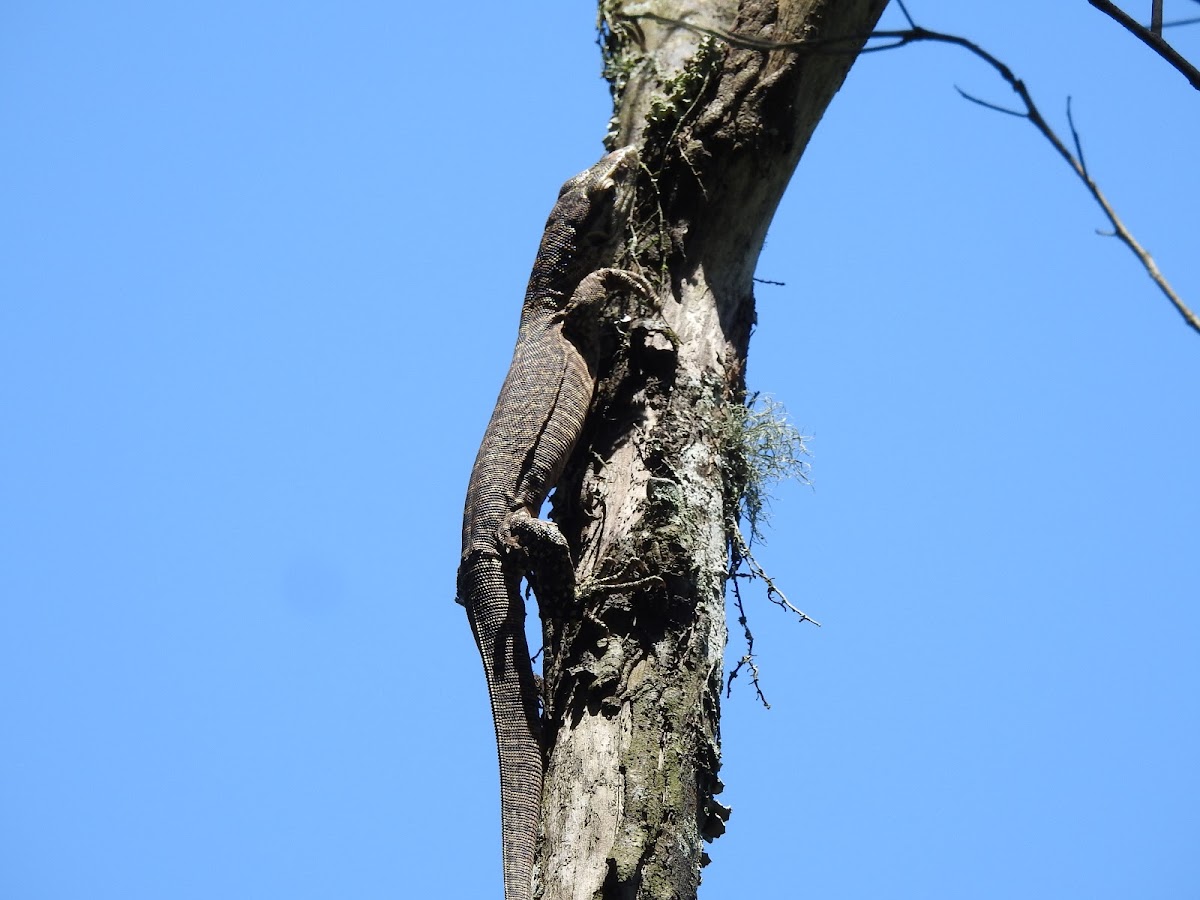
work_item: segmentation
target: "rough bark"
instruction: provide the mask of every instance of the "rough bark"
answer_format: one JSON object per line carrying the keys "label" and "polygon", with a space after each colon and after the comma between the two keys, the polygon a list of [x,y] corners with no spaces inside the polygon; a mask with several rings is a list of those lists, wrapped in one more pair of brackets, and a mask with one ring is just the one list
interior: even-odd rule
{"label": "rough bark", "polygon": [[[721,834],[728,812],[713,797],[720,792],[719,703],[726,632],[724,604],[729,532],[741,487],[730,476],[729,405],[743,403],[745,361],[754,313],[752,277],[769,222],[809,137],[852,63],[862,41],[829,41],[867,33],[878,19],[886,0],[719,0],[689,9],[676,2],[601,2],[606,73],[615,86],[609,147],[637,144],[645,164],[633,232],[621,266],[642,271],[658,288],[658,310],[628,309],[607,331],[615,336],[586,431],[555,499],[555,515],[577,558],[583,607],[570,617],[544,622],[547,772],[536,890],[543,899],[695,898],[705,857],[703,842]],[[764,41],[790,45],[780,50],[749,46]]]}

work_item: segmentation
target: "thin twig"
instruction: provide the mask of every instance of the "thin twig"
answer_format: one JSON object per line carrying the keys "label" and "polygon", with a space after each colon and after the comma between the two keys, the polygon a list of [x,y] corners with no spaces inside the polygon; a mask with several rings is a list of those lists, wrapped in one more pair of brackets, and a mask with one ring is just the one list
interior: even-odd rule
{"label": "thin twig", "polygon": [[[731,696],[733,680],[738,676],[743,666],[748,666],[752,684],[761,703],[767,709],[771,708],[762,690],[760,680],[758,667],[755,662],[754,649],[754,637],[749,628],[736,576],[732,580],[734,601],[738,611],[738,622],[743,628],[747,648],[745,653],[730,672],[727,679],[726,694],[727,698]],[[735,560],[734,566],[738,565]]]}
{"label": "thin twig", "polygon": [[[822,624],[789,602],[785,595],[758,563],[751,552],[739,528],[735,524],[732,535],[735,553],[734,580],[740,577],[759,578],[767,585],[768,599],[780,607],[797,615],[801,622],[807,621],[820,628]],[[741,561],[748,565],[750,571],[748,576],[735,573]]]}
{"label": "thin twig", "polygon": [[[726,577],[732,586],[734,602],[738,612],[738,623],[742,626],[746,643],[746,652],[729,673],[726,686],[726,697],[730,696],[733,682],[744,666],[749,668],[751,680],[760,701],[767,709],[771,708],[761,688],[754,652],[754,638],[749,626],[740,591],[739,581],[743,579],[753,580],[757,578],[763,580],[767,586],[768,599],[780,607],[797,615],[801,622],[808,621],[820,628],[820,623],[791,604],[755,559],[737,521],[727,522],[730,556],[730,567]],[[743,564],[749,568],[748,572],[741,572]]]}
{"label": "thin twig", "polygon": [[1078,161],[1084,174],[1088,174],[1087,167],[1079,135],[1074,122],[1071,104],[1071,97],[1068,95],[1066,106],[1066,113],[1068,122],[1072,135]]}
{"label": "thin twig", "polygon": [[955,89],[964,99],[988,109],[1008,115],[1020,118],[1026,118],[1026,112],[1019,110],[1013,110],[981,99],[965,91],[955,84]]}
{"label": "thin twig", "polygon": [[1195,89],[1200,90],[1200,71],[1189,62],[1161,37],[1161,21],[1157,32],[1142,25],[1109,0],[1087,0],[1091,5],[1114,20],[1152,49],[1184,76]]}

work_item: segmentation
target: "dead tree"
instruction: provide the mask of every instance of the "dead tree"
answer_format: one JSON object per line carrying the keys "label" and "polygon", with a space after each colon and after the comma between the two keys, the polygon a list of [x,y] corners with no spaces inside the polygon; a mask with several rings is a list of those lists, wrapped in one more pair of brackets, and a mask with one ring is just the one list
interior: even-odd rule
{"label": "dead tree", "polygon": [[536,882],[543,898],[695,898],[706,841],[722,833],[728,812],[719,802],[719,707],[726,630],[724,600],[732,563],[746,560],[737,517],[754,468],[747,448],[744,371],[749,335],[755,319],[753,274],[770,220],[804,148],[884,7],[886,0],[755,0],[686,6],[602,1],[602,51],[615,102],[607,145],[637,145],[644,165],[634,219],[619,266],[639,271],[656,287],[655,303],[610,308],[598,329],[610,339],[588,425],[554,499],[554,514],[576,555],[581,604],[574,615],[544,620],[547,770]]}

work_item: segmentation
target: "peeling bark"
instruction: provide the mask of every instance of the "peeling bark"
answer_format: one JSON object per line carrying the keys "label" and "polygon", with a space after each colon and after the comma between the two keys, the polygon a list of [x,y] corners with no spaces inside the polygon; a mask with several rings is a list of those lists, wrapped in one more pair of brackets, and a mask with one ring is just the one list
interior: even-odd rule
{"label": "peeling bark", "polygon": [[[769,222],[811,133],[845,77],[862,41],[842,42],[830,53],[829,39],[865,34],[875,25],[886,0],[720,0],[693,12],[673,0],[656,4],[607,0],[601,3],[606,71],[614,85],[614,113],[608,145],[638,144],[645,166],[633,234],[621,266],[639,270],[657,285],[660,308],[611,311],[613,341],[586,433],[555,497],[554,514],[579,560],[581,607],[571,616],[544,621],[547,772],[535,894],[546,900],[695,898],[705,857],[702,844],[723,832],[728,811],[713,798],[720,792],[719,705],[725,642],[724,590],[728,556],[727,530],[738,487],[727,484],[722,410],[743,400],[745,360],[754,313],[752,277]],[[790,45],[785,49],[751,48],[730,35]],[[801,40],[826,52],[796,49]]]}

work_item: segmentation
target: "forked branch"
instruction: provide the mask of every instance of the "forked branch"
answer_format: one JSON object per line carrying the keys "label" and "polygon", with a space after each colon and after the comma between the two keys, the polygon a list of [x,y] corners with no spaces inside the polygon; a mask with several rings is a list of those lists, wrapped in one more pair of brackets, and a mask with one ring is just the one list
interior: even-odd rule
{"label": "forked branch", "polygon": [[[1200,71],[1175,50],[1162,36],[1161,5],[1156,1],[1151,26],[1144,26],[1108,0],[1087,0],[1091,5],[1120,24],[1132,34],[1152,49],[1187,79],[1193,88],[1200,90]],[[1196,20],[1185,20],[1177,23],[1167,23],[1167,26],[1189,24]]]}

